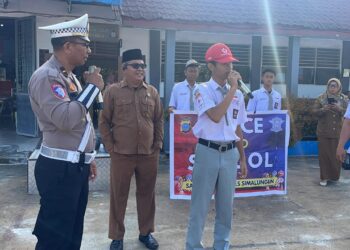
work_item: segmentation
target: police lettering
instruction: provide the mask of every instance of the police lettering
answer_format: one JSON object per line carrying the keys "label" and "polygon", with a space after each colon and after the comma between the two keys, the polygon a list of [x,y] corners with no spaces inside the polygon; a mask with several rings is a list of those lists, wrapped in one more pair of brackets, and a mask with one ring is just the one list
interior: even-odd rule
{"label": "police lettering", "polygon": [[[263,133],[263,118],[261,118],[257,117],[253,119],[253,118],[248,117],[247,122],[241,125],[242,130],[246,133],[249,134],[253,133],[260,134],[258,133]],[[246,127],[252,127],[251,129]]]}

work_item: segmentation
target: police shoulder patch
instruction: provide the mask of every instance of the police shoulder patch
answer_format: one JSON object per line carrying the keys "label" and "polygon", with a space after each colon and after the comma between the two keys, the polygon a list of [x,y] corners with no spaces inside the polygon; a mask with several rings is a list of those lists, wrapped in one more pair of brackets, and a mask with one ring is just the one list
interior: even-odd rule
{"label": "police shoulder patch", "polygon": [[61,84],[57,83],[53,83],[51,86],[52,94],[53,92],[54,96],[60,99],[64,99],[67,95],[66,91]]}

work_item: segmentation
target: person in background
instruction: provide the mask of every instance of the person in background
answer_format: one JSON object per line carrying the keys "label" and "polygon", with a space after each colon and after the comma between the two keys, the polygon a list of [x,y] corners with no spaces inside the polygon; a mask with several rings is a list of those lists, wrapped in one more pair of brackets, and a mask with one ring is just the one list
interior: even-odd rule
{"label": "person in background", "polygon": [[338,181],[340,176],[341,164],[336,158],[337,147],[338,145],[342,121],[348,102],[348,98],[342,92],[341,82],[335,78],[328,79],[326,92],[322,94],[317,98],[313,107],[312,111],[316,116],[318,120],[317,128],[316,132],[319,143],[318,146],[319,152],[318,154],[320,170],[320,186],[326,186],[329,181]]}
{"label": "person in background", "polygon": [[273,89],[273,85],[275,78],[276,74],[274,70],[270,69],[265,69],[262,73],[262,81],[263,85],[260,89],[256,90],[252,93],[254,97],[250,99],[247,105],[247,111],[250,112],[264,111],[281,110],[281,96],[277,91]]}
{"label": "person in background", "polygon": [[183,82],[178,82],[180,83],[175,84],[172,91],[168,110],[170,114],[173,110],[190,111],[194,110],[193,94],[194,88],[198,85],[196,81],[199,75],[199,64],[196,60],[190,59],[192,60],[188,60],[185,66],[185,71],[184,71],[186,78]]}

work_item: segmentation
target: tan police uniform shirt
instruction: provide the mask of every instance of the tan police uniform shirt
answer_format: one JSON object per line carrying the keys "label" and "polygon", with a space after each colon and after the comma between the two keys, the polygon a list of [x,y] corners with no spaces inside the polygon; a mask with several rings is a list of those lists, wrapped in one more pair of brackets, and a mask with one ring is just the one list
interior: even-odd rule
{"label": "tan police uniform shirt", "polygon": [[129,86],[125,81],[121,81],[110,86],[104,94],[104,108],[101,115],[99,123],[99,128],[104,145],[108,152],[115,152],[121,154],[140,154],[147,155],[153,153],[154,151],[162,148],[163,136],[163,110],[157,90],[151,85],[144,83],[136,88]]}
{"label": "tan police uniform shirt", "polygon": [[[43,134],[43,145],[54,148],[77,151],[85,130],[86,124],[86,108],[79,102],[74,100],[74,96],[82,90],[79,82],[76,78],[73,73],[67,74],[62,66],[53,54],[50,59],[33,73],[29,83],[29,95],[32,108],[38,120],[39,126]],[[84,152],[91,152],[94,150],[95,138],[94,132],[92,128],[88,142]]]}

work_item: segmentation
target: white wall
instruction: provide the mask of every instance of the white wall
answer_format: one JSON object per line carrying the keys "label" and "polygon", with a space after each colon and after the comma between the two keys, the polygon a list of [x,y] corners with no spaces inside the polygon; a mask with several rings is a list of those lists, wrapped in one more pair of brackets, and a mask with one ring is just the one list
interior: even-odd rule
{"label": "white wall", "polygon": [[[176,41],[188,42],[209,43],[215,43],[220,42],[232,44],[242,44],[251,45],[251,40],[252,42],[251,36],[244,35],[240,35],[221,33],[213,34],[215,33],[200,32],[178,31],[176,33]],[[165,41],[165,32],[161,32],[161,39]]]}
{"label": "white wall", "polygon": [[[121,27],[120,30],[120,37],[122,40],[122,47],[120,52],[121,54],[125,51],[129,49],[139,48],[146,57],[146,62],[145,62],[149,67],[150,51],[150,43],[149,30],[134,28],[129,28]],[[149,79],[149,70],[146,70],[146,79]]]}
{"label": "white wall", "polygon": [[288,37],[282,37],[278,36],[274,37],[273,37],[266,36],[262,37],[262,46],[273,46],[275,43],[277,47],[288,47],[289,40]]}
{"label": "white wall", "polygon": [[37,31],[36,35],[37,51],[37,67],[39,67],[39,50],[42,49],[48,49],[52,54],[52,47],[51,43],[50,32],[48,31],[38,29],[38,27],[45,26],[65,21],[65,19],[59,18],[52,18],[37,16],[36,19],[36,23]]}
{"label": "white wall", "polygon": [[300,47],[320,48],[329,48],[338,49],[342,49],[342,42],[341,40],[329,39],[323,39],[307,38],[304,38],[300,39]]}
{"label": "white wall", "polygon": [[326,88],[326,86],[324,85],[319,85],[303,84],[299,84],[298,87],[298,97],[309,98],[314,98],[318,97],[321,93],[325,92]]}

